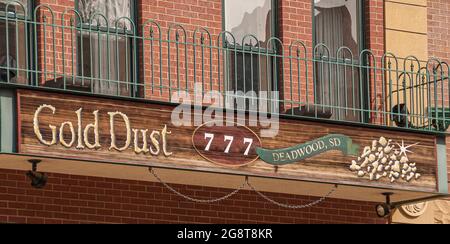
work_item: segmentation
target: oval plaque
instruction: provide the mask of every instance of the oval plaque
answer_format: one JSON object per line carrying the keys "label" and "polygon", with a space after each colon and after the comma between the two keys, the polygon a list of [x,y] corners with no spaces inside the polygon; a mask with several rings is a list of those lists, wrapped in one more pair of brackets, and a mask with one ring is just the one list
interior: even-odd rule
{"label": "oval plaque", "polygon": [[250,128],[236,123],[232,126],[218,126],[214,125],[214,122],[208,122],[198,127],[197,127],[192,136],[192,143],[196,151],[204,158],[209,161],[222,166],[233,167],[239,167],[247,165],[258,159],[256,148],[262,146],[261,140]]}

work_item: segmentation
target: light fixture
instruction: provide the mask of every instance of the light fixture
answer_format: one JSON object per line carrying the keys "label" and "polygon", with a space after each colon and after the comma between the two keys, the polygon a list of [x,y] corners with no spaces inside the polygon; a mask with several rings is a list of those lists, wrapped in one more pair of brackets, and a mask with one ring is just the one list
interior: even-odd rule
{"label": "light fixture", "polygon": [[31,180],[31,186],[35,188],[42,188],[46,185],[47,181],[48,178],[46,174],[41,172],[37,172],[37,164],[38,164],[42,161],[38,159],[31,159],[27,161],[32,164],[32,170],[31,170],[26,173],[27,177]]}
{"label": "light fixture", "polygon": [[394,194],[390,192],[385,192],[387,193],[381,193],[386,197],[386,201],[385,203],[377,204],[375,209],[376,209],[377,216],[381,218],[385,218],[389,217],[392,212],[393,209],[395,209],[395,207],[392,203],[391,205],[390,196]]}

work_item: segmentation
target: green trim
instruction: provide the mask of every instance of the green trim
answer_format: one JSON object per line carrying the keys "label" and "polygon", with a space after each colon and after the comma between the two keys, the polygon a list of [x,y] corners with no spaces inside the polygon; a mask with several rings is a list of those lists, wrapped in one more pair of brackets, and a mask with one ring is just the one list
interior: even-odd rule
{"label": "green trim", "polygon": [[[36,65],[34,61],[35,59],[35,55],[36,41],[32,41],[35,34],[34,29],[31,23],[29,23],[27,28],[28,28],[30,34],[28,35],[27,44],[28,53],[27,57],[28,61],[28,66],[30,66],[26,68],[31,68],[31,70],[36,70],[37,68],[37,63]],[[33,14],[32,13],[32,9],[35,9],[36,5],[35,1],[33,1],[29,0],[30,6],[29,12],[30,14],[30,19],[34,22],[36,21]],[[35,76],[38,75],[31,72],[28,77],[28,84],[32,85],[32,81],[35,80]]]}
{"label": "green trim", "polygon": [[358,43],[359,41],[360,52],[365,49],[366,49],[366,42],[365,21],[366,17],[365,12],[366,2],[361,0],[359,6],[359,15],[358,13],[359,29],[360,33]]}
{"label": "green trim", "polygon": [[[449,134],[445,131],[431,130],[426,130],[408,127],[408,128],[374,124],[370,124],[354,121],[346,121],[307,116],[308,115],[303,116],[288,114],[278,114],[280,119],[287,119],[301,121],[305,121],[323,123],[333,125],[351,126],[352,127],[357,126],[363,128],[376,129],[395,132],[412,132],[423,135],[436,135],[445,136]],[[123,101],[136,102],[144,104],[153,104],[171,106],[177,106],[180,104],[157,100],[150,100],[145,98],[122,96],[118,96],[92,93],[88,92],[72,90],[62,90],[58,88],[29,86],[20,84],[6,83],[0,83],[0,88],[15,89],[23,89],[35,91],[74,95],[87,97],[91,98],[110,99],[118,101]],[[235,112],[241,112],[246,115],[248,115],[250,111],[236,109]],[[209,108],[205,106],[201,106],[203,110]],[[198,106],[193,105],[192,108],[197,108]]]}
{"label": "green trim", "polygon": [[[315,20],[314,9],[315,7],[314,0],[311,0],[311,19],[312,27],[311,25],[312,33],[312,45],[313,45],[311,53],[311,54],[315,53],[313,51],[316,44],[315,26]],[[315,78],[313,78],[314,80],[315,82]]]}
{"label": "green trim", "polygon": [[279,25],[279,6],[278,1],[274,0],[272,0],[272,27],[273,31],[272,35],[276,37],[280,37],[280,29],[281,29]]}
{"label": "green trim", "polygon": [[225,29],[225,0],[222,0],[221,3],[221,15],[222,27],[222,31],[226,30]]}
{"label": "green trim", "polygon": [[[359,13],[358,17],[359,21],[359,29],[360,33],[358,42],[360,43],[359,45],[360,49],[359,51],[360,53],[367,48],[366,45],[366,38],[365,21],[366,17],[365,12],[366,2],[361,0],[359,6]],[[362,89],[365,93],[364,96],[368,96],[367,91],[368,91],[367,87],[368,83],[366,78],[367,76],[367,70],[363,69],[361,73],[362,73],[363,77],[362,80],[363,85]],[[362,118],[360,118],[363,122],[367,123],[371,120],[368,112],[362,114]],[[369,110],[370,106],[366,98],[363,101],[363,110]],[[369,66],[366,60],[359,60],[359,56],[358,55],[358,60],[361,65],[365,67]]]}
{"label": "green trim", "polygon": [[439,136],[436,141],[437,161],[437,166],[438,164],[437,170],[438,192],[444,194],[448,194],[448,181],[447,154],[446,137],[444,136]]}
{"label": "green trim", "polygon": [[17,138],[17,126],[16,99],[14,90],[5,89],[1,89],[0,92],[0,152],[6,152],[11,153],[16,152]]}
{"label": "green trim", "polygon": [[[133,74],[133,79],[135,84],[145,84],[145,76],[142,76],[142,81],[140,81],[141,66],[140,57],[139,59],[141,49],[139,48],[140,46],[137,41],[136,36],[133,36],[133,46],[131,51],[135,53],[133,62],[132,60],[132,66],[133,64],[136,68],[136,74]],[[132,8],[131,17],[134,22],[135,22],[135,30],[137,36],[139,32],[139,20],[137,0],[132,0]],[[142,90],[140,85],[135,85],[137,86],[133,86],[131,91],[134,97],[138,97]],[[144,50],[144,45],[142,45],[142,50]],[[145,89],[143,89],[143,93],[145,94]],[[143,66],[142,69],[143,71]]]}

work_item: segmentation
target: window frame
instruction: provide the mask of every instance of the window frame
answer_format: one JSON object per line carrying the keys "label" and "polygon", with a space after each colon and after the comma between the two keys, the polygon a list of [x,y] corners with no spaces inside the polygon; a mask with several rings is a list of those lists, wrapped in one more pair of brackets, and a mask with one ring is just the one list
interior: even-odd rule
{"label": "window frame", "polygon": [[[24,25],[26,26],[26,30],[29,31],[25,40],[26,53],[25,56],[26,64],[25,71],[22,71],[27,73],[27,83],[32,84],[32,81],[37,77],[37,73],[31,71],[36,69],[36,65],[34,61],[35,56],[34,51],[35,53],[35,42],[33,42],[34,33],[35,31],[33,27],[33,22],[35,21],[34,14],[34,10],[36,6],[35,1],[30,0],[26,0],[27,4],[26,7],[26,11],[25,15],[18,14],[16,17],[19,21],[23,21]],[[4,18],[9,15],[10,20],[14,21],[14,14],[10,14],[5,11],[0,11],[0,17]],[[0,20],[3,21],[7,20]]]}
{"label": "window frame", "polygon": [[[275,55],[277,57],[280,50],[274,49],[269,50],[265,47],[257,47],[245,45],[246,46],[238,45],[234,45],[227,42],[226,38],[224,38],[223,45],[223,51],[237,52],[241,51],[243,55],[246,54],[253,55],[257,55],[261,58],[267,58],[265,54],[269,55],[271,62],[271,71],[270,71],[272,79],[268,85],[268,91],[274,91],[274,87],[275,88],[280,91],[280,86],[278,83],[280,74],[274,74],[273,70],[278,70],[280,66],[278,63],[273,61]],[[272,14],[270,23],[271,23],[272,34],[270,38],[275,37],[279,37],[280,30],[279,26],[278,9],[279,4],[277,0],[271,0],[271,6]],[[221,0],[222,8],[222,31],[226,31],[226,0]],[[224,78],[225,83],[224,84],[224,91],[231,91],[232,84],[229,83],[229,78]],[[224,58],[224,62],[228,65],[231,65],[229,59],[228,55]],[[278,42],[272,42],[272,44],[278,45]],[[229,74],[225,74],[225,77],[229,77]],[[252,34],[251,32],[246,34]],[[279,57],[276,58],[279,59]]]}
{"label": "window frame", "polygon": [[[276,0],[270,0],[271,2],[272,16],[271,24],[272,32],[272,37],[278,37],[279,35],[279,28],[280,30],[278,23],[279,18],[278,17],[278,1]],[[228,0],[222,0],[222,31],[226,31],[226,18],[225,14],[226,2]],[[238,51],[240,47],[242,49],[241,45],[232,45],[226,42],[224,42],[224,48],[230,49],[234,50],[235,46]],[[269,51],[269,54],[277,54],[272,50],[266,50],[266,48],[260,47],[259,48],[259,52],[264,52]],[[257,50],[257,48],[253,47],[252,47],[247,50],[245,50],[245,47],[249,47],[245,45],[243,51],[253,51],[253,49]],[[251,33],[246,33],[249,34],[253,34]]]}
{"label": "window frame", "polygon": [[[140,85],[136,85],[140,83],[140,65],[138,56],[139,52],[139,46],[137,42],[138,37],[137,36],[138,31],[137,26],[138,21],[137,6],[136,0],[130,0],[130,18],[134,23],[134,30],[128,30],[125,32],[120,29],[118,30],[114,27],[108,26],[108,28],[104,27],[97,28],[93,26],[88,23],[78,23],[78,18],[76,24],[77,31],[93,31],[94,33],[98,31],[103,34],[104,33],[108,33],[111,35],[119,34],[126,35],[130,35],[126,38],[131,38],[133,42],[129,44],[133,46],[129,51],[130,59],[129,70],[132,71],[134,65],[136,69],[136,74],[132,74],[135,72],[130,72],[130,79],[134,81],[129,83],[130,89],[130,97],[136,97],[140,92]],[[75,0],[75,10],[79,13],[79,1]],[[80,66],[79,59],[77,59],[76,64],[77,68]],[[77,36],[76,40],[77,44],[77,53],[78,51],[78,45],[79,39]],[[116,95],[121,96],[120,93]],[[76,75],[79,76],[79,74]],[[81,75],[84,76],[84,74]]]}
{"label": "window frame", "polygon": [[[357,27],[358,35],[358,53],[354,54],[353,61],[352,65],[359,65],[362,67],[367,67],[367,62],[364,60],[359,60],[361,52],[366,51],[366,37],[367,35],[365,27],[366,11],[365,12],[366,4],[364,0],[356,0],[359,1],[358,18],[358,29]],[[312,38],[313,43],[312,56],[313,60],[315,60],[314,49],[318,44],[316,40],[315,14],[315,5],[314,0],[311,0],[311,7],[312,29]],[[362,81],[363,87],[361,88],[364,93],[359,95],[362,97],[367,97],[367,86],[368,86],[366,78],[367,71],[364,68],[361,73],[362,73],[362,77],[359,78],[364,80]],[[369,112],[364,112],[362,117],[360,118],[360,122],[367,123],[369,120]],[[363,99],[363,107],[358,109],[365,111],[367,111],[370,106],[366,100],[368,99]],[[339,61],[338,57],[326,57],[331,61]],[[314,78],[313,76],[314,84],[315,84],[317,79],[316,75],[313,71]],[[314,97],[314,104],[318,104],[317,97]],[[344,58],[343,62],[345,63],[348,61]],[[357,59],[354,58],[357,57]]]}
{"label": "window frame", "polygon": [[[20,14],[16,15],[18,19],[24,20],[28,20],[32,19],[29,17],[32,17],[33,11],[30,10],[34,9],[34,1],[30,0],[26,0],[27,2],[26,8],[26,12],[27,12],[25,16]],[[0,16],[2,16],[2,17],[7,15],[6,13],[8,12],[4,11],[0,11]],[[10,14],[11,18],[13,15],[14,14]],[[13,3],[12,5],[14,5]]]}
{"label": "window frame", "polygon": [[[137,27],[137,10],[136,5],[137,7],[136,1],[138,0],[129,0],[130,2],[130,9],[131,7],[130,15],[130,19],[134,21],[135,27],[136,29]],[[114,32],[116,32],[116,28],[109,26],[109,28],[104,27],[100,27],[98,30],[102,32],[116,33]],[[86,30],[93,29],[88,23],[76,23],[76,26]],[[78,5],[79,0],[75,0],[75,9],[79,14],[79,3]],[[130,30],[126,32],[129,34],[132,35],[135,34]],[[118,31],[117,32],[119,34],[124,34],[124,32],[120,30]],[[96,26],[95,29],[96,31]]]}
{"label": "window frame", "polygon": [[[352,64],[358,64],[359,62],[359,55],[362,51],[366,49],[366,45],[365,38],[367,34],[364,27],[365,23],[365,5],[366,5],[364,0],[355,0],[361,2],[359,3],[358,20],[358,29],[357,27],[358,35],[358,53],[353,55],[357,55],[358,59],[358,60],[354,59],[354,63]],[[314,0],[311,0],[311,8],[312,26],[313,52],[317,44],[316,37],[315,14],[314,16],[315,8],[315,4]],[[337,57],[327,57],[330,58],[336,58],[337,60]]]}

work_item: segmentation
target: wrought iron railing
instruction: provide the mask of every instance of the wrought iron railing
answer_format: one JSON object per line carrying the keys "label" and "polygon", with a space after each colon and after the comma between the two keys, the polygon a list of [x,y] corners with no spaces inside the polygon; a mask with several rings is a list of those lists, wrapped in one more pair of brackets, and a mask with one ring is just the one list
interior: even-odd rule
{"label": "wrought iron railing", "polygon": [[[307,46],[304,42],[295,40],[284,40],[287,44],[274,37],[262,42],[250,34],[238,41],[230,32],[211,32],[204,28],[186,28],[178,24],[159,23],[153,20],[137,23],[126,17],[111,21],[101,14],[93,14],[90,19],[84,19],[75,9],[56,13],[48,5],[40,5],[29,11],[17,2],[12,2],[0,10],[0,84],[96,94],[175,103],[181,102],[181,97],[201,95],[201,105],[230,106],[236,109],[252,110],[261,105],[268,105],[269,112],[281,115],[393,127],[432,132],[445,132],[450,122],[449,76],[450,70],[448,63],[433,58],[424,62],[413,56],[399,58],[389,52],[379,57],[369,50],[364,50],[355,54],[350,48],[341,47],[333,54],[326,45]],[[239,100],[246,100],[241,106],[235,104]],[[262,94],[268,92],[268,96]]]}

